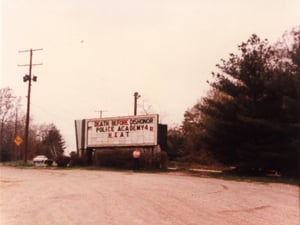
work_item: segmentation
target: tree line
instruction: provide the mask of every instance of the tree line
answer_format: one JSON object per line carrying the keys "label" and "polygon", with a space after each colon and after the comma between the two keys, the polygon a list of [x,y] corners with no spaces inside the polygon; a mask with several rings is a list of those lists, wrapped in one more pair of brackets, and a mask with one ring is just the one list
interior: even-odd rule
{"label": "tree line", "polygon": [[300,122],[300,26],[284,34],[279,42],[271,45],[267,39],[260,39],[255,33],[245,42],[238,45],[238,54],[230,54],[227,60],[223,59],[216,66],[218,71],[212,73],[212,81],[207,81],[210,86],[209,93],[184,113],[184,120],[181,126],[170,130],[168,140],[168,154],[172,160],[180,160],[208,164],[218,162],[227,165],[235,166],[240,173],[264,173],[270,171],[274,171],[287,176],[299,176],[300,148]]}
{"label": "tree line", "polygon": [[[25,115],[20,106],[21,97],[14,96],[12,89],[8,87],[0,89],[0,127],[1,125],[0,134],[0,162],[23,160],[24,146],[25,120]],[[36,124],[31,118],[30,123],[28,145],[28,158],[31,159],[37,155],[46,155],[48,158],[53,159],[63,155],[65,148],[65,142],[59,130],[54,124]],[[15,143],[16,137],[20,137],[23,141]]]}

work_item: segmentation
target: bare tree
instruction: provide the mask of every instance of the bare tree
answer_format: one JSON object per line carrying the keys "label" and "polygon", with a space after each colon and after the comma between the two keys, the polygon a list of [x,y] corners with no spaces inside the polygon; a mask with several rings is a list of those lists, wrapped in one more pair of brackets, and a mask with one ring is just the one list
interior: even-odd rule
{"label": "bare tree", "polygon": [[0,160],[9,160],[11,157],[12,147],[14,143],[13,142],[14,137],[16,133],[17,118],[16,113],[18,108],[20,104],[20,97],[17,97],[13,95],[12,89],[7,87],[8,88],[4,88],[0,89],[0,144]]}

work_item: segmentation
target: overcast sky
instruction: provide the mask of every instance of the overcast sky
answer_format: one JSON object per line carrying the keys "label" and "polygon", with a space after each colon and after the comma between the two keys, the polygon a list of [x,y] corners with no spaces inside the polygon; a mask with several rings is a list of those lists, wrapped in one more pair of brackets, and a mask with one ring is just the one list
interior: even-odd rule
{"label": "overcast sky", "polygon": [[75,142],[74,119],[93,118],[100,116],[98,110],[105,110],[102,117],[133,115],[133,95],[136,90],[142,96],[138,101],[138,114],[159,113],[161,122],[173,127],[182,123],[184,112],[206,94],[208,87],[206,80],[211,79],[211,72],[216,70],[215,66],[222,58],[227,59],[230,52],[237,53],[237,45],[249,38],[251,34],[256,33],[262,38],[268,38],[271,43],[277,41],[284,32],[300,24],[300,0],[108,0],[1,0],[1,61],[0,88],[11,87],[15,95],[23,97],[23,110],[26,111],[27,83],[23,83],[22,77],[29,72],[27,67],[17,67],[17,64],[29,64],[29,53],[18,53],[19,50],[42,48],[44,50],[33,52],[33,63],[43,63],[43,66],[34,66],[32,72],[39,80],[32,84],[31,115],[36,123],[54,123],[61,132],[67,143],[68,151],[75,150]]}

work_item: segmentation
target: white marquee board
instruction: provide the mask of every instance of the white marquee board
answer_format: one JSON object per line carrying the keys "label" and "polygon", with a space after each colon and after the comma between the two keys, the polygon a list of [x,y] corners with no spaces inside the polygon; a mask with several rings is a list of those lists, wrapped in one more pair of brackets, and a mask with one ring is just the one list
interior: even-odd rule
{"label": "white marquee board", "polygon": [[86,133],[87,147],[109,147],[132,146],[152,146],[157,145],[158,121],[158,114],[149,115],[120,117],[116,117],[93,119],[86,119]]}

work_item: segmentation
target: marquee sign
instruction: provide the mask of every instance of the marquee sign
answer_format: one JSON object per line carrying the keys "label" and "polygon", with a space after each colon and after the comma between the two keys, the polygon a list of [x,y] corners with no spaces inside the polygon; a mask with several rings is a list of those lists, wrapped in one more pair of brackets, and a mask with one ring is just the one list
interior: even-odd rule
{"label": "marquee sign", "polygon": [[157,113],[152,115],[141,115],[137,116],[117,117],[104,118],[94,119],[87,119],[85,122],[85,138],[85,142],[86,147],[109,147],[132,146],[152,146],[157,145],[158,123],[158,117]]}

